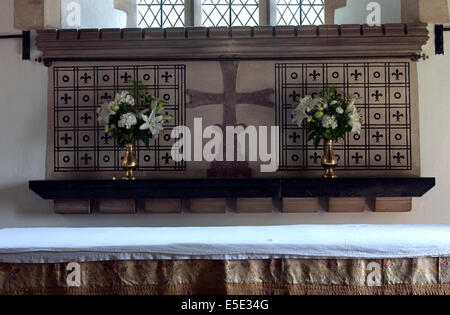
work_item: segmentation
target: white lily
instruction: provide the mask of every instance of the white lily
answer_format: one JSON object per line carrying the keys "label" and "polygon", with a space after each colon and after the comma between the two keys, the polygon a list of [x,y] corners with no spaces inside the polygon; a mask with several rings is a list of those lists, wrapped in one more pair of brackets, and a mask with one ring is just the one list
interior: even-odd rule
{"label": "white lily", "polygon": [[303,105],[301,104],[299,104],[296,109],[295,108],[292,114],[293,117],[292,122],[298,125],[300,127],[304,119],[308,117],[308,116],[305,111],[305,108],[301,106]]}
{"label": "white lily", "polygon": [[355,103],[357,99],[356,97],[353,97],[350,101],[346,109],[346,113],[353,113],[355,109]]}
{"label": "white lily", "polygon": [[162,124],[163,119],[165,118],[161,115],[156,116],[156,110],[152,110],[151,114],[149,116],[142,114],[141,116],[145,123],[140,126],[140,130],[149,130],[149,131],[152,135],[156,137],[164,128]]}
{"label": "white lily", "polygon": [[349,118],[350,118],[348,125],[352,127],[352,131],[350,132],[355,132],[359,134],[361,133],[362,126],[361,121],[360,115],[359,114],[355,107],[353,112],[349,114]]}
{"label": "white lily", "polygon": [[314,99],[310,96],[306,96],[299,101],[299,103],[292,113],[293,114],[293,118],[292,122],[297,124],[299,126],[302,124],[303,120],[309,116],[308,113],[312,111],[320,102],[320,99]]}
{"label": "white lily", "polygon": [[110,102],[110,103],[103,104],[97,111],[98,115],[98,121],[101,123],[108,124],[109,122],[109,118],[110,116],[115,114],[115,113],[112,109],[112,108],[115,104],[114,102]]}

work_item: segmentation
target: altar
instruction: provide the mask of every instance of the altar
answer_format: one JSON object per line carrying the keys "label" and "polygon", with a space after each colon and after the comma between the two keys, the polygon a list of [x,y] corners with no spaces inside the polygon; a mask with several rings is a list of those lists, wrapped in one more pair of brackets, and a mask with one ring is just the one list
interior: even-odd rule
{"label": "altar", "polygon": [[[22,0],[0,5],[11,15],[11,29],[25,30],[23,35],[0,35],[1,39],[23,38],[23,56],[35,61],[15,60],[17,46],[1,56],[5,66],[3,94],[8,102],[0,124],[4,142],[2,175],[7,179],[0,190],[0,294],[169,294],[287,295],[308,294],[450,294],[450,229],[448,211],[448,112],[444,70],[450,63],[432,55],[444,52],[446,26],[426,23],[448,23],[448,1],[444,0],[425,6],[423,1],[384,1],[383,5],[358,1],[290,1],[256,0],[238,4],[234,1],[199,1],[151,2],[131,0],[107,1],[107,5],[95,7],[95,17],[84,23],[92,5],[85,1]],[[221,8],[229,11],[215,18],[204,12]],[[253,16],[245,23],[236,17],[238,12]]]}
{"label": "altar", "polygon": [[446,225],[299,225],[293,226],[236,227],[136,228],[72,228],[0,229],[0,294],[450,294],[450,227]]}

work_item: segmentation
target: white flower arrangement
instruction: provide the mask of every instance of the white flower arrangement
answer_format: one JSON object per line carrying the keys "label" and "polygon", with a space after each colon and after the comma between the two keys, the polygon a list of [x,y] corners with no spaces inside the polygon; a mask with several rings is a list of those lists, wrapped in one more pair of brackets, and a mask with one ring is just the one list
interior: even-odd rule
{"label": "white flower arrangement", "polygon": [[313,140],[317,148],[322,139],[327,140],[338,140],[344,137],[347,132],[352,132],[360,134],[362,125],[361,118],[355,105],[356,98],[344,98],[339,95],[335,87],[329,87],[321,92],[319,97],[314,98],[309,95],[299,100],[298,104],[293,113],[293,123],[295,123],[300,127],[306,122],[308,141]]}
{"label": "white flower arrangement", "polygon": [[150,138],[157,137],[164,128],[163,122],[171,119],[170,115],[163,115],[164,103],[145,93],[147,88],[136,81],[132,92],[124,91],[117,94],[114,100],[101,106],[97,111],[98,115],[98,121],[105,125],[105,132],[110,132],[117,141],[119,146],[123,147],[128,143],[132,143],[141,140],[148,146]]}

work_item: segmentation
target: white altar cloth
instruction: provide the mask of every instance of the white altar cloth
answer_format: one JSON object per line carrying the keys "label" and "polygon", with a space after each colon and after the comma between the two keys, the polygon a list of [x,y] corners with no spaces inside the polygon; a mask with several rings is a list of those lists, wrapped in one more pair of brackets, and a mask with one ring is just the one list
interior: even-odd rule
{"label": "white altar cloth", "polygon": [[450,225],[296,225],[290,226],[240,227],[186,227],[164,228],[44,228],[0,229],[0,263],[46,263],[121,260],[198,259],[236,260],[241,259],[294,258],[404,258],[429,257],[450,257]]}

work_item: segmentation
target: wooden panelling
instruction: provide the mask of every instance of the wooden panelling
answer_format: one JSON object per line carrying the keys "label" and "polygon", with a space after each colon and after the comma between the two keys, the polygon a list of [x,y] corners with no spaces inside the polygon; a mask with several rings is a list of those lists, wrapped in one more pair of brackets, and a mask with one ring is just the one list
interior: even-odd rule
{"label": "wooden panelling", "polygon": [[136,200],[132,199],[111,199],[109,200],[99,200],[98,202],[98,206],[99,210],[101,213],[112,214],[131,214],[136,213]]}
{"label": "wooden panelling", "polygon": [[[47,61],[69,58],[83,60],[92,58],[129,59],[161,59],[180,58],[184,59],[251,58],[299,58],[329,58],[405,56],[417,56],[428,39],[426,24],[391,24],[384,27],[369,28],[363,27],[361,32],[359,28],[333,25],[311,26],[274,26],[271,31],[267,28],[257,28],[255,33],[251,27],[214,27],[206,31],[200,28],[176,28],[161,30],[136,29],[110,30],[106,33],[99,29],[96,35],[90,32],[88,38],[77,36],[78,30],[58,30],[59,35],[53,30],[38,30],[37,47],[43,54],[43,59]],[[393,34],[389,31],[394,26],[398,26],[400,33]],[[107,39],[120,37],[120,40],[104,40],[100,34],[107,35]]]}
{"label": "wooden panelling", "polygon": [[318,198],[283,198],[282,201],[282,212],[289,213],[306,213],[317,212],[320,208],[321,210],[320,199]]}
{"label": "wooden panelling", "polygon": [[412,209],[412,198],[376,198],[374,204],[374,211],[377,212],[410,212]]}
{"label": "wooden panelling", "polygon": [[92,210],[91,201],[89,200],[54,200],[54,209],[55,213],[62,214],[90,214]]}
{"label": "wooden panelling", "polygon": [[[365,199],[365,197],[355,197],[351,198],[328,198],[328,212],[335,213],[342,213],[361,212],[365,210],[366,204],[368,200],[371,209],[375,212],[410,212],[412,208],[412,198],[408,197],[382,197]],[[282,203],[281,207],[283,213],[309,213],[316,212],[326,207],[320,198],[281,198]],[[97,206],[100,213],[113,214],[131,214],[136,213],[137,208],[137,204],[136,200],[130,199],[111,199],[97,201]],[[236,213],[271,213],[273,210],[273,198],[236,198]],[[226,199],[222,198],[196,198],[190,200],[190,211],[194,213],[226,213],[227,207]],[[182,212],[182,199],[146,199],[144,202],[144,208],[145,212],[150,214],[161,213],[171,213],[178,214]],[[88,214],[92,213],[92,204],[94,203],[89,200],[54,200],[54,209],[55,213],[64,214]]]}
{"label": "wooden panelling", "polygon": [[182,200],[180,199],[147,199],[146,201],[145,199],[145,204],[144,208],[147,213],[181,213],[182,211]]}
{"label": "wooden panelling", "polygon": [[335,213],[358,212],[363,212],[365,208],[366,202],[366,198],[329,198],[328,211],[329,212]]}
{"label": "wooden panelling", "polygon": [[241,213],[271,213],[273,209],[273,202],[272,198],[237,198],[236,201],[236,212]]}
{"label": "wooden panelling", "polygon": [[220,198],[197,198],[195,199],[191,199],[190,202],[190,211],[194,213],[225,213],[227,208],[226,199]]}

